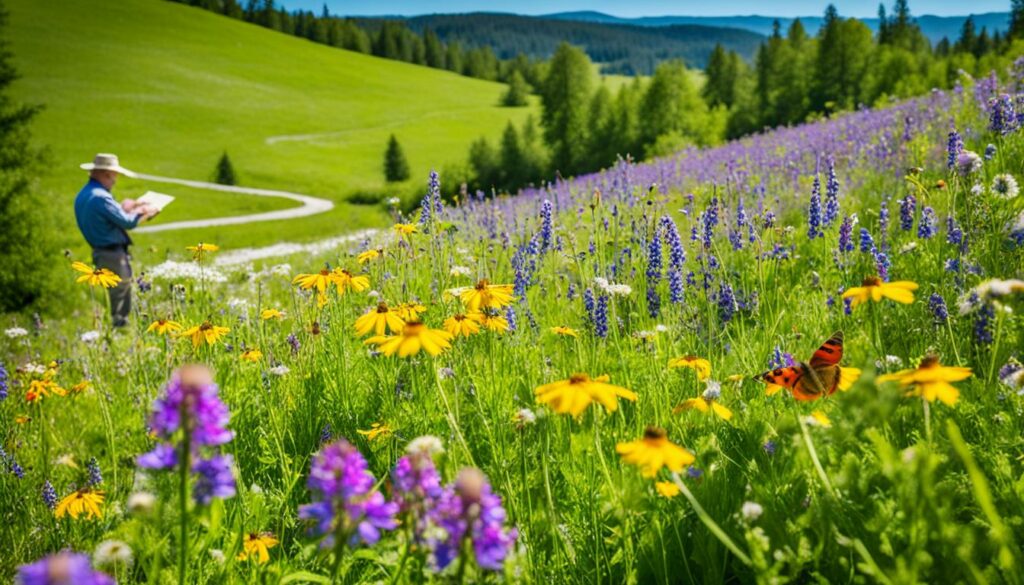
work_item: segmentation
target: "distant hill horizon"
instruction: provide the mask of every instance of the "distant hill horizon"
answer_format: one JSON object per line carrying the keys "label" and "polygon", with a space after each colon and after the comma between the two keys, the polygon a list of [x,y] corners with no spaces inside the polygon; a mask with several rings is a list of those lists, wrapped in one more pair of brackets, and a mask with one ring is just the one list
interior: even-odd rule
{"label": "distant hill horizon", "polygon": [[[567,21],[650,27],[660,27],[678,25],[697,25],[748,30],[763,35],[771,35],[774,21],[778,20],[784,31],[795,20],[799,19],[809,34],[816,34],[824,19],[820,16],[780,17],[761,15],[707,16],[674,16],[620,17],[597,11],[572,11],[540,15],[544,18]],[[956,16],[914,15],[914,19],[921,28],[924,35],[934,44],[945,36],[954,42],[959,35],[964,21],[971,16],[974,20],[976,30],[980,31],[984,26],[991,35],[996,31],[1003,33],[1008,29],[1010,12],[989,12]],[[874,31],[878,30],[879,18],[858,18]]]}

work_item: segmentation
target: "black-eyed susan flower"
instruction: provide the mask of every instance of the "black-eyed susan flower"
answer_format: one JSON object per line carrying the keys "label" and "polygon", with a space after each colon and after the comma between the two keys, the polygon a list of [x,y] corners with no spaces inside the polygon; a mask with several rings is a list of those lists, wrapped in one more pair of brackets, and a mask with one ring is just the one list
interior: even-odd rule
{"label": "black-eyed susan flower", "polygon": [[668,365],[668,369],[683,368],[688,368],[693,370],[696,374],[699,381],[704,381],[711,375],[711,364],[709,360],[692,355],[687,355],[669,360]]}
{"label": "black-eyed susan flower", "polygon": [[396,223],[392,229],[400,236],[410,236],[413,234],[418,232],[418,228],[415,224],[407,223]]}
{"label": "black-eyed susan flower", "polygon": [[467,314],[457,314],[450,317],[444,321],[443,328],[454,337],[462,336],[467,337],[474,334],[479,333],[482,316],[480,313],[471,313]]}
{"label": "black-eyed susan flower", "polygon": [[194,349],[203,344],[213,345],[222,337],[228,333],[230,329],[226,327],[214,325],[207,321],[180,332],[179,337],[191,339]]}
{"label": "black-eyed susan flower", "polygon": [[405,321],[415,321],[419,320],[419,316],[426,311],[426,307],[418,302],[409,302],[398,305],[395,309],[399,317]]}
{"label": "black-eyed susan flower", "polygon": [[676,496],[680,493],[679,487],[674,483],[670,481],[659,481],[655,483],[655,489],[659,495],[668,498],[672,498]]}
{"label": "black-eyed susan flower", "polygon": [[88,389],[91,385],[91,381],[87,380],[83,380],[76,384],[75,384],[69,389],[72,394],[78,394],[83,392]]}
{"label": "black-eyed susan flower", "polygon": [[172,320],[166,319],[158,319],[150,324],[147,328],[146,332],[153,332],[159,335],[165,335],[174,334],[182,330],[183,328],[181,324]]}
{"label": "black-eyed susan flower", "polygon": [[878,377],[877,382],[882,383],[895,380],[901,387],[908,389],[907,396],[919,396],[930,402],[937,400],[951,406],[957,402],[959,395],[959,391],[949,383],[963,381],[972,375],[972,368],[964,367],[942,366],[936,356],[926,356],[916,369],[908,369]]}
{"label": "black-eyed susan flower", "polygon": [[370,249],[363,252],[357,255],[357,262],[360,264],[365,264],[372,261],[383,257],[384,253],[384,248],[378,248],[376,249]]}
{"label": "black-eyed susan flower", "polygon": [[360,292],[369,288],[370,282],[368,277],[364,275],[354,275],[346,270],[336,268],[332,271],[334,276],[333,283],[338,294],[342,295],[349,290]]}
{"label": "black-eyed susan flower", "polygon": [[276,320],[280,320],[285,317],[285,313],[277,309],[272,308],[262,310],[260,315],[262,320],[266,321],[272,319]]}
{"label": "black-eyed susan flower", "polygon": [[460,298],[469,311],[478,311],[485,308],[497,309],[510,304],[515,298],[513,294],[513,284],[490,284],[486,279],[482,279],[474,286],[461,291]]}
{"label": "black-eyed susan flower", "polygon": [[31,380],[25,397],[27,402],[32,403],[42,399],[42,398],[55,395],[58,396],[65,396],[68,392],[50,378]]}
{"label": "black-eyed susan flower", "polygon": [[422,349],[432,356],[436,356],[451,347],[452,335],[444,330],[431,329],[421,322],[414,321],[407,324],[396,334],[386,336],[378,335],[368,339],[363,343],[376,345],[378,351],[389,357],[396,353],[401,357],[406,357],[418,354]]}
{"label": "black-eyed susan flower", "polygon": [[293,278],[292,284],[296,284],[302,289],[316,289],[317,295],[318,307],[322,308],[327,302],[326,290],[328,289],[329,285],[336,282],[337,275],[332,271],[325,268],[316,273],[300,274]]}
{"label": "black-eyed susan flower", "polygon": [[105,288],[112,288],[116,286],[121,282],[121,278],[117,274],[106,268],[93,268],[82,262],[77,261],[72,263],[71,267],[76,271],[83,274],[76,279],[76,283],[86,283],[92,286],[101,286]]}
{"label": "black-eyed susan flower", "polygon": [[648,427],[645,431],[643,438],[635,441],[616,444],[616,450],[625,462],[640,467],[643,477],[654,477],[663,467],[667,467],[671,472],[680,472],[695,461],[695,457],[688,451],[681,447],[670,442],[664,430],[656,427]]}
{"label": "black-eyed susan flower", "polygon": [[396,310],[389,308],[386,303],[380,302],[376,308],[357,318],[354,325],[356,332],[360,337],[368,334],[372,331],[375,335],[380,336],[385,334],[386,330],[390,330],[393,333],[400,331],[405,325],[405,321],[401,318]]}
{"label": "black-eyed susan flower", "polygon": [[591,379],[586,373],[575,373],[568,379],[543,385],[535,389],[535,396],[538,403],[547,405],[555,412],[561,414],[567,413],[577,417],[593,402],[599,402],[610,412],[617,410],[618,404],[616,399],[620,397],[630,401],[636,401],[637,395],[632,391],[620,386],[609,384],[609,377],[605,375]]}
{"label": "black-eyed susan flower", "polygon": [[219,246],[212,244],[201,242],[194,246],[188,246],[185,248],[193,254],[193,260],[201,262],[205,259],[208,254],[219,250]]}
{"label": "black-eyed susan flower", "polygon": [[245,350],[240,356],[241,361],[246,361],[254,363],[258,363],[263,357],[263,353],[259,349],[254,348]]}
{"label": "black-eyed susan flower", "polygon": [[555,334],[561,336],[578,337],[577,331],[569,327],[565,326],[554,326],[556,327],[551,327],[550,331]]}
{"label": "black-eyed susan flower", "polygon": [[102,511],[101,507],[104,501],[104,492],[93,490],[87,487],[76,491],[67,496],[58,503],[54,510],[55,517],[59,519],[69,514],[73,519],[78,519],[82,514],[86,514],[86,519],[97,518],[102,518]]}
{"label": "black-eyed susan flower", "polygon": [[721,387],[719,383],[708,379],[706,389],[700,397],[688,399],[674,408],[673,413],[677,414],[686,410],[696,410],[705,413],[713,414],[724,420],[728,421],[732,418],[733,412],[718,401],[721,395]]}
{"label": "black-eyed susan flower", "polygon": [[864,278],[861,287],[852,287],[842,294],[842,299],[851,298],[851,307],[855,307],[862,303],[869,301],[878,302],[885,298],[904,304],[911,304],[914,299],[913,291],[919,287],[916,283],[908,281],[884,282],[876,276]]}
{"label": "black-eyed susan flower", "polygon": [[486,329],[499,333],[503,333],[509,330],[509,324],[506,318],[492,311],[483,311],[481,319],[481,325]]}
{"label": "black-eyed susan flower", "polygon": [[237,560],[246,560],[251,558],[255,558],[258,564],[264,564],[270,560],[269,549],[275,547],[279,542],[271,532],[263,532],[261,533],[250,533],[246,535],[243,541],[243,550],[238,553]]}
{"label": "black-eyed susan flower", "polygon": [[389,425],[380,423],[372,423],[370,429],[362,430],[357,429],[357,433],[366,437],[368,441],[373,441],[379,438],[383,438],[391,435],[395,431]]}

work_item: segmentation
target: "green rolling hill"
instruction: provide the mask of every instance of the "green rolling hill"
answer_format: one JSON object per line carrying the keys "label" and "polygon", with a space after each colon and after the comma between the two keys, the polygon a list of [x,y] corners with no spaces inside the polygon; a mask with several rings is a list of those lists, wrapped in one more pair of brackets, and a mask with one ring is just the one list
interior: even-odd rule
{"label": "green rolling hill", "polygon": [[[54,203],[55,219],[67,227],[69,247],[85,249],[74,227],[71,200],[86,178],[77,164],[90,160],[95,152],[116,152],[126,167],[150,174],[208,181],[222,152],[229,152],[242,185],[305,193],[335,201],[335,210],[318,216],[278,222],[139,235],[138,247],[176,248],[201,239],[232,247],[266,244],[281,240],[314,240],[387,221],[383,206],[355,205],[345,202],[354,193],[385,192],[409,196],[426,182],[428,170],[464,160],[470,143],[481,134],[497,137],[509,119],[519,124],[538,107],[503,108],[496,105],[506,86],[431,69],[330,48],[179,4],[154,0],[119,0],[115,11],[85,0],[8,0],[10,42],[21,78],[15,85],[15,99],[45,106],[32,127],[36,141],[50,152],[39,186]],[[123,180],[116,193],[126,197],[151,189],[180,197],[159,221],[225,216],[292,207],[294,202]],[[388,186],[383,182],[382,159],[389,134],[396,134],[410,163],[413,177],[404,184]]]}

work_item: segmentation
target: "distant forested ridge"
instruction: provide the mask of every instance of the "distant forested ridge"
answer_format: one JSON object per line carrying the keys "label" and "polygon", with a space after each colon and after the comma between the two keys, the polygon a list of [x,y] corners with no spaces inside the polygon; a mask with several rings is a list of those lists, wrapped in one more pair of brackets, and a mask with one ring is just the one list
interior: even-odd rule
{"label": "distant forested ridge", "polygon": [[[749,30],[766,36],[771,34],[777,20],[783,29],[788,29],[796,18],[777,17],[756,15],[742,16],[652,16],[632,18],[624,18],[594,11],[578,11],[544,15],[545,18],[581,22],[659,27],[673,25],[688,24]],[[978,31],[985,27],[989,34],[1004,33],[1009,29],[1011,13],[1007,12],[990,12],[988,13],[952,16],[920,15],[916,19],[923,35],[933,43],[937,43],[944,38],[954,38],[958,36],[967,18],[971,18]],[[816,35],[824,22],[824,16],[805,16],[799,18],[808,35]],[[879,18],[859,18],[873,32],[877,33],[882,23]],[[961,7],[965,11],[972,9],[968,3]]]}
{"label": "distant forested ridge", "polygon": [[[764,36],[746,30],[688,24],[655,27],[587,22],[577,22],[507,14],[486,13],[440,14],[413,17],[402,20],[413,30],[422,33],[430,30],[446,43],[455,41],[465,47],[489,46],[500,59],[510,59],[520,54],[536,59],[549,59],[562,41],[584,49],[590,59],[600,64],[603,72],[633,75],[651,75],[660,62],[672,59],[681,60],[693,67],[701,67],[707,61],[716,45],[721,45],[748,60],[753,58]],[[379,19],[355,19],[375,31],[385,22]]]}

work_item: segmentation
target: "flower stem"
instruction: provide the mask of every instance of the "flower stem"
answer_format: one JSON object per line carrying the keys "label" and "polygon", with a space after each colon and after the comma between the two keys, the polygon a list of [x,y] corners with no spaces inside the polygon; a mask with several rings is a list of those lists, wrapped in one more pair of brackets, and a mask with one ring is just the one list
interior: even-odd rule
{"label": "flower stem", "polygon": [[710,516],[699,503],[682,480],[677,473],[672,473],[672,479],[693,508],[699,518],[717,539],[741,561],[745,566],[751,566],[752,562],[748,555],[743,552],[714,520]]}
{"label": "flower stem", "polygon": [[827,475],[819,459],[805,421],[802,417],[798,416],[798,420],[800,424],[803,437],[814,466],[820,478],[827,489],[829,495],[838,500],[838,496]]}
{"label": "flower stem", "polygon": [[189,520],[188,511],[190,454],[191,456],[190,435],[187,421],[184,417],[185,413],[183,412],[182,426],[184,435],[182,443],[182,459],[179,471],[180,532],[179,537],[179,584],[184,585],[187,581],[188,539],[188,524]]}

